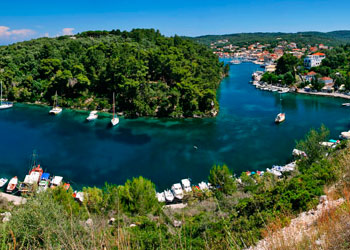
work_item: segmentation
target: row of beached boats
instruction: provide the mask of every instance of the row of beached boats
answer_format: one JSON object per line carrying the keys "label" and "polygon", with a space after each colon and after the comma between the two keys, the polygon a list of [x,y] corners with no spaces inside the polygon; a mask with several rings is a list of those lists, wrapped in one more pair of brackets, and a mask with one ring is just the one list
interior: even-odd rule
{"label": "row of beached boats", "polygon": [[187,179],[183,179],[182,178],[181,183],[176,183],[172,185],[170,191],[169,189],[165,190],[164,191],[159,193],[157,191],[156,196],[159,202],[164,202],[169,203],[181,201],[185,197],[183,196],[187,193],[193,192],[194,188],[195,189],[203,191],[209,190],[211,188],[211,184],[209,183],[203,182],[203,181],[198,184],[198,186],[191,186],[191,181],[188,177]]}
{"label": "row of beached boats", "polygon": [[[67,192],[71,185],[67,182],[63,182],[63,176],[55,176],[51,177],[50,173],[44,172],[43,168],[38,164],[36,162],[36,155],[34,151],[33,155],[32,166],[28,173],[25,177],[22,183],[17,176],[15,176],[9,180],[6,178],[0,178],[0,188],[4,188],[7,183],[5,190],[7,193],[24,195],[23,194],[35,193],[33,192],[39,193],[45,191],[50,188],[53,189],[61,185]],[[73,194],[74,198],[82,202],[84,196],[82,192],[75,191]]]}
{"label": "row of beached boats", "polygon": [[[58,106],[58,101],[57,91],[56,93],[53,107],[49,112],[49,114],[56,115],[60,114],[62,112],[62,108]],[[119,118],[116,113],[115,110],[115,95],[113,92],[113,116],[111,120],[111,125],[114,126],[118,124],[119,122]],[[86,119],[88,122],[93,121],[97,119],[98,117],[98,111],[94,110],[90,112],[88,117]]]}

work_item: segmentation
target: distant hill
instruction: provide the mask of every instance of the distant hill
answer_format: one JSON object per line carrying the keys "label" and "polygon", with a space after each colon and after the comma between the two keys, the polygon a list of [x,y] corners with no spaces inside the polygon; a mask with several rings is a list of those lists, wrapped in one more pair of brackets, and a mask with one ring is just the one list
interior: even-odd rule
{"label": "distant hill", "polygon": [[322,32],[311,31],[309,32],[285,33],[280,32],[272,33],[265,33],[261,32],[253,33],[238,33],[234,34],[214,35],[208,35],[190,38],[196,41],[207,45],[218,40],[228,39],[230,43],[237,45],[243,45],[252,43],[256,42],[265,43],[272,43],[277,42],[280,38],[289,42],[295,42],[303,44],[319,44],[321,43],[326,45],[333,46],[340,45],[346,43],[350,43],[350,31],[346,30],[340,30],[342,31]]}

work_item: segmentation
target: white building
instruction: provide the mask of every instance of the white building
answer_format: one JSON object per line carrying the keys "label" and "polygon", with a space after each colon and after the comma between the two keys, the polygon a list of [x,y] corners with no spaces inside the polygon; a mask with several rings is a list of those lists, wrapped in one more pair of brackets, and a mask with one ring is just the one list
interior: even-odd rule
{"label": "white building", "polygon": [[326,58],[324,53],[314,53],[316,54],[308,55],[304,60],[304,66],[309,69],[313,67],[316,67],[321,65],[322,60]]}

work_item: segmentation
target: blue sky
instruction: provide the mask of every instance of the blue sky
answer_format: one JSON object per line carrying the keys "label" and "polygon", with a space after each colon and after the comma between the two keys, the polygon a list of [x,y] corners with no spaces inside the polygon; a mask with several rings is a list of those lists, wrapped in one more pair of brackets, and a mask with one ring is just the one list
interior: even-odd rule
{"label": "blue sky", "polygon": [[133,28],[153,28],[158,29],[165,35],[182,35],[195,36],[209,34],[224,34],[242,32],[272,32],[279,31],[284,32],[311,31],[328,31],[350,29],[350,21],[348,14],[350,7],[350,1],[342,0],[338,1],[314,0],[295,1],[275,0],[224,0],[220,1],[196,0],[159,1],[121,0],[84,0],[70,0],[52,1],[34,0],[30,1],[19,0],[15,1],[1,0],[0,17],[0,44],[5,44],[37,37],[48,36],[53,37],[58,35],[76,33],[88,30],[109,30],[114,29],[129,30]]}

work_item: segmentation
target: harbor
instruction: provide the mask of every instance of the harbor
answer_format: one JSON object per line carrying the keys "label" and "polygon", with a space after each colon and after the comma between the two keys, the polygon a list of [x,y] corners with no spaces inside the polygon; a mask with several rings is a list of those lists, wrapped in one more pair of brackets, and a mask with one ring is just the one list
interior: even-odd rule
{"label": "harbor", "polygon": [[258,91],[250,82],[252,73],[256,71],[258,66],[249,62],[231,66],[230,77],[225,78],[220,85],[218,96],[220,111],[217,117],[201,119],[174,119],[150,118],[126,119],[119,117],[120,121],[117,126],[110,126],[112,114],[98,112],[98,118],[91,122],[85,121],[90,112],[86,111],[64,109],[59,115],[52,116],[48,114],[53,107],[16,103],[12,108],[0,111],[0,127],[2,142],[0,146],[0,176],[10,179],[28,171],[29,160],[34,148],[39,153],[42,166],[48,167],[51,173],[62,177],[79,191],[84,186],[103,186],[105,182],[117,184],[124,184],[125,180],[140,175],[153,181],[159,192],[170,188],[175,183],[180,183],[183,178],[190,177],[193,185],[207,179],[209,171],[214,164],[225,164],[237,174],[248,171],[264,170],[274,165],[282,166],[291,162],[291,152],[295,145],[295,141],[303,138],[310,128],[318,128],[322,123],[330,129],[332,138],[338,138],[339,134],[350,129],[350,110],[346,107],[342,107],[343,100],[339,98],[329,98],[307,95],[283,94],[283,110],[287,116],[286,121],[278,126],[273,122],[280,109],[280,93],[269,91]]}

